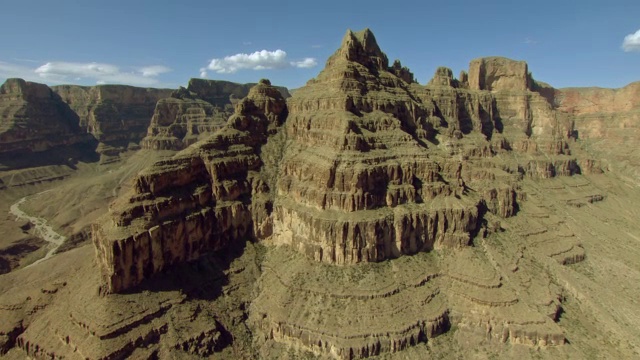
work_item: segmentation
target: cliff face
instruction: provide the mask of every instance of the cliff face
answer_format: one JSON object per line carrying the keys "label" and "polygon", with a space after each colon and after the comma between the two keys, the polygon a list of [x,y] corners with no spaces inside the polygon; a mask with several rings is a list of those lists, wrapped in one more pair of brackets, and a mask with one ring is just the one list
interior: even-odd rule
{"label": "cliff face", "polygon": [[[574,155],[575,129],[572,118],[556,109],[528,72],[526,63],[499,58],[473,60],[468,73],[455,80],[450,69],[440,68],[427,86],[414,83],[410,71],[397,63],[391,65],[370,31],[347,32],[339,49],[330,57],[321,73],[287,99],[266,80],[251,88],[241,101],[219,89],[220,83],[196,81],[159,102],[144,146],[152,148],[188,148],[137,175],[134,190],[111,205],[110,214],[93,227],[93,241],[107,294],[132,288],[164,269],[249,239],[269,246],[255,302],[251,306],[251,324],[268,339],[347,359],[398,351],[446,331],[452,323],[450,313],[469,327],[487,324],[487,338],[543,346],[564,344],[562,331],[555,323],[561,294],[545,274],[504,275],[506,266],[514,273],[526,247],[541,254],[546,269],[551,259],[562,265],[584,260],[584,250],[572,235],[562,235],[562,223],[544,222],[533,232],[517,214],[527,196],[523,188],[535,181],[599,170],[596,162],[587,155]],[[511,226],[509,236],[525,239],[522,248],[510,245],[506,254],[483,239],[502,232],[501,220]],[[602,200],[601,194],[586,199],[568,199],[562,206]],[[213,119],[227,113],[234,102],[233,114],[220,126]],[[421,256],[431,251],[438,253],[437,259]],[[526,213],[535,216],[535,205]],[[504,315],[495,309],[510,308]],[[338,279],[328,286],[330,275]],[[198,135],[212,132],[205,140]],[[404,302],[404,295],[416,301]],[[394,323],[392,331],[384,325]]]}
{"label": "cliff face", "polygon": [[90,87],[71,85],[52,86],[53,91],[59,95],[79,117],[79,126],[95,137],[98,141],[107,143],[112,142],[131,142],[138,143],[145,135],[158,100],[167,97],[171,94],[171,90],[142,88],[120,85],[102,85]]}
{"label": "cliff face", "polygon": [[287,114],[285,101],[280,92],[266,80],[251,89],[247,97],[236,104],[234,113],[216,135],[177,154],[173,159],[157,163],[137,177],[134,194],[113,204],[110,210],[113,218],[94,229],[94,241],[108,290],[117,292],[131,287],[170,265],[195,259],[205,252],[220,249],[232,242],[256,235],[269,234],[269,225],[261,225],[272,208],[264,193],[270,191],[261,174],[263,163],[258,155],[267,141],[267,137],[277,131]]}
{"label": "cliff face", "polygon": [[[108,281],[108,291],[120,291],[136,284],[168,264],[195,258],[204,250],[216,249],[240,237],[268,238],[274,244],[290,246],[316,260],[333,264],[374,262],[423,251],[468,246],[479,229],[486,210],[504,218],[515,214],[517,181],[525,177],[540,179],[580,173],[579,161],[571,156],[572,122],[560,120],[544,97],[528,89],[529,76],[525,63],[499,58],[473,60],[468,84],[454,79],[449,69],[441,68],[427,87],[405,80],[399,62],[390,67],[371,31],[347,33],[338,51],[328,59],[325,69],[284,104],[283,95],[265,81],[252,88],[244,101],[234,101],[236,88],[227,96],[227,83],[192,80],[189,89],[182,89],[159,102],[144,146],[156,148],[178,148],[196,140],[195,134],[216,131],[211,117],[226,114],[212,104],[224,104],[224,96],[236,103],[234,113],[211,139],[198,142],[177,155],[173,160],[160,163],[137,178],[135,194],[113,206],[113,230],[97,230],[95,241]],[[136,253],[147,253],[150,245],[162,263],[150,258],[134,259]],[[269,119],[267,129],[261,123],[247,127],[253,117]],[[161,254],[171,248],[182,250],[172,255]],[[284,128],[275,135],[273,127],[282,123]]]}
{"label": "cliff face", "polygon": [[[169,95],[171,90],[149,89],[118,85],[106,85],[90,87],[63,85],[50,88],[46,85],[28,82],[21,79],[8,79],[0,90],[0,153],[8,153],[26,156],[30,153],[38,153],[56,147],[86,144],[82,149],[74,150],[74,156],[94,158],[87,153],[95,154],[94,150],[107,155],[114,155],[126,148],[129,143],[138,143],[146,133],[157,100]],[[3,163],[10,168],[19,165],[11,165],[17,162],[9,158]],[[46,161],[35,161],[35,163],[46,165]],[[95,139],[102,144],[96,149]],[[61,157],[52,153],[52,158]]]}
{"label": "cliff face", "polygon": [[[228,117],[233,114],[233,108],[241,99],[247,96],[253,84],[239,84],[223,81],[196,79],[191,79],[186,89],[182,88],[174,92],[170,96],[160,100],[156,106],[145,138],[142,144],[143,148],[154,149],[169,149],[178,150],[183,149],[199,140],[204,138],[223,127]],[[286,88],[276,87],[285,98],[290,96]]]}
{"label": "cliff face", "polygon": [[290,143],[285,151],[278,180],[274,217],[274,243],[291,245],[318,261],[341,264],[376,261],[436,248],[467,246],[477,225],[479,200],[463,196],[464,186],[454,162],[441,162],[430,155],[426,144],[434,135],[428,119],[436,117],[436,108],[430,103],[425,104],[411,92],[411,85],[391,72],[386,56],[378,47],[371,31],[358,33],[348,32],[344,37],[341,48],[328,60],[325,68],[318,77],[296,92],[288,102],[290,113],[285,126]]}
{"label": "cliff face", "polygon": [[87,141],[90,139],[78,125],[78,117],[62,99],[46,85],[37,83],[27,82],[21,79],[8,79],[0,88],[0,153],[38,152],[62,145],[71,145]]}
{"label": "cliff face", "polygon": [[528,70],[527,62],[522,61],[516,61],[500,57],[490,57],[472,60],[470,64],[468,75],[469,88],[472,90],[479,90],[498,91],[502,90],[515,91],[525,91],[530,89]]}
{"label": "cliff face", "polygon": [[619,89],[591,88],[576,88],[554,89],[554,101],[557,108],[566,118],[574,124],[575,136],[582,140],[596,157],[602,159],[607,159],[603,165],[616,172],[631,179],[638,178],[640,174],[640,153],[636,152],[638,140],[640,142],[640,83],[636,82]]}

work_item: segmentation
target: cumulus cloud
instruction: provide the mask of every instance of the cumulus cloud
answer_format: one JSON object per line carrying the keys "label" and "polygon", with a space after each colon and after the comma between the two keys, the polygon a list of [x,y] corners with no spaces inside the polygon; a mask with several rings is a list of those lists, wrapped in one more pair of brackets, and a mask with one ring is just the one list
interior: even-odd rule
{"label": "cumulus cloud", "polygon": [[112,76],[120,73],[119,67],[110,64],[92,63],[53,62],[49,62],[35,69],[35,72],[44,78],[73,77],[93,77],[98,78],[106,76]]}
{"label": "cumulus cloud", "polygon": [[278,49],[274,51],[262,50],[250,54],[240,53],[222,58],[212,59],[207,67],[200,69],[201,73],[206,75],[206,70],[211,70],[221,74],[233,74],[240,70],[254,70],[283,69],[289,67],[307,68],[316,66],[317,62],[312,58],[307,58],[301,61],[295,61],[291,62],[287,61],[287,53],[282,50]]}
{"label": "cumulus cloud", "polygon": [[317,65],[317,61],[313,58],[305,58],[304,60],[291,62],[291,65],[298,68],[309,68],[314,67]]}
{"label": "cumulus cloud", "polygon": [[216,59],[212,59],[207,68],[218,73],[228,74],[237,72],[239,70],[246,69],[261,70],[268,69],[283,68],[287,66],[286,57],[287,55],[285,51],[279,49],[274,51],[270,51],[264,50],[255,52],[250,54],[240,53],[222,58]]}
{"label": "cumulus cloud", "polygon": [[142,74],[142,76],[149,77],[153,77],[158,76],[161,74],[166,73],[171,71],[171,69],[165,66],[159,65],[155,65],[153,66],[141,67],[140,71]]}
{"label": "cumulus cloud", "polygon": [[118,66],[111,64],[93,62],[89,63],[63,62],[48,62],[32,71],[37,74],[42,78],[56,83],[70,82],[70,80],[81,81],[85,78],[98,84],[106,84],[110,83],[119,84],[126,84],[142,86],[152,86],[159,83],[158,76],[171,71],[167,66],[157,65],[143,67],[130,71],[123,71]]}
{"label": "cumulus cloud", "polygon": [[639,30],[634,33],[630,34],[626,36],[625,37],[623,41],[622,47],[625,52],[638,51],[640,51],[640,30]]}
{"label": "cumulus cloud", "polygon": [[119,66],[111,64],[94,62],[87,63],[73,62],[47,62],[39,66],[34,65],[28,66],[20,64],[4,62],[0,61],[0,79],[18,77],[29,81],[40,82],[45,82],[51,84],[69,83],[96,84],[125,84],[141,86],[157,86],[161,85],[159,76],[173,70],[163,65],[153,65],[141,67],[128,67],[127,70],[122,70]]}

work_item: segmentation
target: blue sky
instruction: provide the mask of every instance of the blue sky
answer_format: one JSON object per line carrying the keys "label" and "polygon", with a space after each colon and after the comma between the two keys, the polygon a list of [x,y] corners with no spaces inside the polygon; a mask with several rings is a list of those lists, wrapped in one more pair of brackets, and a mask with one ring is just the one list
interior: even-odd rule
{"label": "blue sky", "polygon": [[0,81],[12,76],[49,84],[70,83],[93,85],[97,83],[122,83],[141,86],[174,87],[187,84],[189,78],[202,76],[238,82],[255,82],[261,78],[269,78],[273,83],[293,88],[299,87],[318,74],[328,58],[338,47],[347,28],[358,30],[369,27],[390,59],[399,59],[412,70],[420,83],[427,83],[438,66],[451,67],[455,74],[467,69],[470,59],[485,56],[502,56],[527,61],[535,78],[557,87],[581,86],[620,87],[640,79],[640,1],[472,1],[386,1],[328,0],[308,2],[300,1],[116,1],[63,0],[57,1],[1,0],[0,23]]}

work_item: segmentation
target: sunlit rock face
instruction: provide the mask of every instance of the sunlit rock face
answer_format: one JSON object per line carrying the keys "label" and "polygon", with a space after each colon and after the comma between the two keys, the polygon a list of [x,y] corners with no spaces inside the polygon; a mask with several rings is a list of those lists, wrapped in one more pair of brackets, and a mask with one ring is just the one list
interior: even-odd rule
{"label": "sunlit rock face", "polygon": [[144,88],[122,85],[102,85],[94,86],[61,85],[52,87],[53,91],[60,96],[79,117],[79,126],[95,137],[99,142],[128,142],[139,143],[146,133],[155,107],[158,100],[169,96],[172,91],[168,89],[160,89]]}
{"label": "sunlit rock face", "polygon": [[[247,96],[250,90],[256,84],[239,84],[225,81],[198,79],[191,79],[187,88],[180,88],[164,98],[158,101],[154,111],[145,137],[142,143],[142,148],[161,150],[181,150],[201,139],[205,138],[225,126],[227,120],[234,112],[234,107],[242,99]],[[288,90],[283,87],[276,87],[284,98],[290,96]]]}

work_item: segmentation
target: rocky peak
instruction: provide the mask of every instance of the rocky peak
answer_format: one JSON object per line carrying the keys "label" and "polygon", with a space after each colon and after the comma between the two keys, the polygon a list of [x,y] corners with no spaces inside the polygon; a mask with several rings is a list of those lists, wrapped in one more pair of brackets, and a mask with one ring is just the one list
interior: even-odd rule
{"label": "rocky peak", "polygon": [[250,89],[247,97],[241,100],[235,107],[235,116],[246,117],[265,117],[268,121],[269,126],[273,125],[277,126],[283,123],[288,113],[287,108],[286,101],[279,90],[276,87],[272,86],[270,81],[266,79],[261,79],[258,83]]}
{"label": "rocky peak", "polygon": [[400,61],[396,59],[393,64],[389,69],[389,71],[406,82],[409,83],[415,83],[414,74],[407,67],[403,66],[402,65]]}
{"label": "rocky peak", "polygon": [[433,78],[429,81],[428,85],[433,86],[457,87],[457,81],[453,78],[453,74],[452,70],[446,67],[438,67],[435,73]]}
{"label": "rocky peak", "polygon": [[462,70],[459,75],[458,82],[459,87],[464,88],[468,88],[469,86],[468,74],[466,71]]}
{"label": "rocky peak", "polygon": [[327,67],[340,60],[345,60],[358,63],[364,66],[370,70],[387,70],[389,66],[387,57],[382,51],[378,45],[374,35],[367,27],[366,29],[356,32],[348,29],[343,39],[341,45],[338,51],[331,56],[327,62]]}

